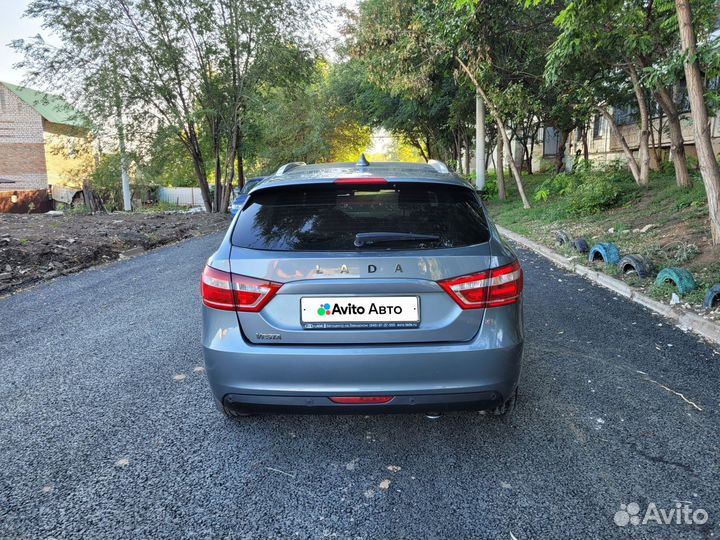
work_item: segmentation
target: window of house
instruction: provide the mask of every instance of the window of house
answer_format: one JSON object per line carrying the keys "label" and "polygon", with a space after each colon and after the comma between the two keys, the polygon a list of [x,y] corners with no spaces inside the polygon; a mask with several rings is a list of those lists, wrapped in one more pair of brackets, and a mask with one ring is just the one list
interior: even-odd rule
{"label": "window of house", "polygon": [[637,122],[639,113],[637,106],[632,104],[628,105],[622,106],[614,108],[614,117],[616,122],[618,126],[628,125]]}
{"label": "window of house", "polygon": [[596,115],[593,120],[593,138],[597,139],[602,137],[603,120],[601,115]]}
{"label": "window of house", "polygon": [[1,87],[0,88],[0,112],[5,112],[6,108],[6,98],[5,89]]}

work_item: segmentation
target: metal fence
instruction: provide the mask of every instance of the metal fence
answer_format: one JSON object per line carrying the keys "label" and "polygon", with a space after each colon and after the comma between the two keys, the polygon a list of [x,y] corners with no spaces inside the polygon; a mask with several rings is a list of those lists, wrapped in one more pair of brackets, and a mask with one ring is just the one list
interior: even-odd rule
{"label": "metal fence", "polygon": [[161,187],[159,190],[159,200],[168,203],[189,206],[202,206],[203,202],[200,188],[186,187]]}

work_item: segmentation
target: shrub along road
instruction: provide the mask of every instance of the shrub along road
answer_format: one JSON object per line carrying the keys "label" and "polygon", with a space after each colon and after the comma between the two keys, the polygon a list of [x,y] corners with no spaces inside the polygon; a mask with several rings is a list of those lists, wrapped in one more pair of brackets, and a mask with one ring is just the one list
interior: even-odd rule
{"label": "shrub along road", "polygon": [[[527,344],[520,403],[508,421],[474,413],[453,414],[432,422],[422,416],[254,417],[238,424],[225,419],[214,409],[201,365],[198,277],[205,259],[221,239],[215,234],[55,281],[0,301],[0,538],[98,538],[317,537],[425,538],[500,537],[707,538],[720,533],[720,476],[718,468],[720,353],[633,305],[525,251]],[[671,509],[678,500],[709,512],[705,525],[615,525],[612,518],[622,502]]]}

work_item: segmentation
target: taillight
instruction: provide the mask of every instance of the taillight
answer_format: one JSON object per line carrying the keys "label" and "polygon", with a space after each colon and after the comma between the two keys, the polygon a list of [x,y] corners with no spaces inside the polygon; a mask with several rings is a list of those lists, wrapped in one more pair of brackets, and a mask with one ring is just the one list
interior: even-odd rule
{"label": "taillight", "polygon": [[512,264],[482,272],[444,280],[437,283],[464,309],[472,309],[498,307],[514,303],[520,298],[523,287],[523,273],[518,260]]}
{"label": "taillight", "polygon": [[250,312],[259,312],[267,304],[280,288],[282,284],[221,271],[206,265],[202,275],[201,288],[203,303],[207,306],[215,309]]}
{"label": "taillight", "polygon": [[388,184],[387,180],[383,178],[371,177],[361,177],[357,178],[339,178],[334,181],[335,184],[344,185],[352,184],[353,185],[381,185]]}
{"label": "taillight", "polygon": [[335,403],[342,404],[381,404],[390,402],[393,398],[393,396],[353,396],[351,397],[330,397],[329,399]]}

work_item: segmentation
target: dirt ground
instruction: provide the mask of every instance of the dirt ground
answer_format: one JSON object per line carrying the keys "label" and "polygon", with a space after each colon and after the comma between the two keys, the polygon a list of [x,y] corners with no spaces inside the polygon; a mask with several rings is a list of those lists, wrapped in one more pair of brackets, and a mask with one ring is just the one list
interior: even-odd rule
{"label": "dirt ground", "polygon": [[129,213],[119,213],[88,215],[0,214],[0,297],[36,283],[124,257],[128,257],[159,246],[225,229],[229,224],[229,217],[225,215],[198,213],[171,213],[155,212]]}

